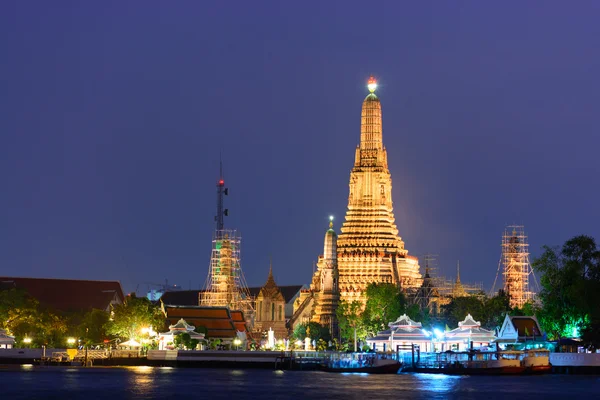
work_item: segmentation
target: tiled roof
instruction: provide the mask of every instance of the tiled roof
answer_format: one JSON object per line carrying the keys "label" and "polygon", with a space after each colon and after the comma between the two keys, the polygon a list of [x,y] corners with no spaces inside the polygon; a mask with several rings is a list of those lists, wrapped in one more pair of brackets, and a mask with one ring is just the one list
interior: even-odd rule
{"label": "tiled roof", "polygon": [[[278,287],[282,294],[286,303],[290,303],[294,297],[303,287],[303,285],[289,285],[287,286],[278,286]],[[258,295],[262,287],[251,287],[249,290],[251,295],[255,300]]]}
{"label": "tiled roof", "polygon": [[115,281],[72,280],[66,279],[30,278],[11,277],[0,277],[0,283],[2,288],[6,288],[13,287],[24,290],[31,296],[37,299],[41,306],[49,308],[57,311],[85,311],[93,309],[107,310],[113,300],[118,303],[122,303],[124,299],[124,295],[120,283]]}
{"label": "tiled roof", "polygon": [[[181,291],[169,291],[163,294],[160,299],[164,304],[175,305],[199,305],[199,297],[205,290],[183,290]],[[291,285],[287,286],[278,286],[283,296],[286,303],[290,303],[296,294],[302,289],[303,285]],[[262,287],[250,287],[248,289],[252,298],[256,299]]]}
{"label": "tiled roof", "polygon": [[518,337],[524,337],[541,336],[540,328],[535,319],[531,317],[525,316],[511,316],[511,321],[513,325],[518,332]]}
{"label": "tiled roof", "polygon": [[423,326],[420,322],[416,322],[411,319],[405,314],[404,314],[398,318],[395,322],[391,322],[387,325],[391,327],[391,328],[400,327],[401,327],[405,329],[410,328],[415,329],[419,329]]}
{"label": "tiled roof", "polygon": [[237,331],[246,332],[246,326],[244,320],[243,313],[239,311],[231,311],[226,307],[185,306],[179,306],[167,305],[163,303],[163,310],[170,324],[176,324],[182,317],[187,323],[197,327],[202,326],[206,328],[208,333],[208,338],[234,338]]}

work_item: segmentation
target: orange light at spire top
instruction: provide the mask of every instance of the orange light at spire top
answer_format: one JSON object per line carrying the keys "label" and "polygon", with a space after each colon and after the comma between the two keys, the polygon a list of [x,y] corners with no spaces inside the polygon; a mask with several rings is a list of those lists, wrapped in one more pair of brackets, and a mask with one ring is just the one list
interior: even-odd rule
{"label": "orange light at spire top", "polygon": [[375,78],[372,76],[371,76],[368,81],[367,87],[372,94],[376,89],[377,87],[377,82]]}

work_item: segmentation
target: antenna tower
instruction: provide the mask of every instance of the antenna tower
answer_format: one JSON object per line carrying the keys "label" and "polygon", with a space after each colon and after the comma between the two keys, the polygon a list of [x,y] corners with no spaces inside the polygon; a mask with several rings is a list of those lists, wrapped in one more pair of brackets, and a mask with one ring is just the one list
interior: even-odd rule
{"label": "antenna tower", "polygon": [[511,308],[522,308],[525,303],[534,299],[534,293],[531,289],[529,283],[529,276],[534,274],[530,264],[527,237],[524,232],[524,227],[519,225],[506,226],[502,239],[502,252],[501,261],[503,268],[504,285],[503,288],[505,292],[509,297],[509,303]]}
{"label": "antenna tower", "polygon": [[226,306],[233,310],[242,310],[250,329],[253,325],[254,313],[252,301],[241,267],[240,256],[241,239],[236,230],[224,229],[224,217],[229,215],[228,210],[224,208],[224,196],[228,194],[228,188],[225,188],[222,165],[220,161],[220,177],[217,183],[217,213],[215,217],[215,230],[213,235],[211,257],[208,274],[203,293],[200,299],[200,305],[213,307]]}

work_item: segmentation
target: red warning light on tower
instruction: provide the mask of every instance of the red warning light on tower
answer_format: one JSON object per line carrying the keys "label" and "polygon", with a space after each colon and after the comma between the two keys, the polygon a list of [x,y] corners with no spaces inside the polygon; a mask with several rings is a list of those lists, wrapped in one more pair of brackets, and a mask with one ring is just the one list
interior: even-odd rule
{"label": "red warning light on tower", "polygon": [[224,180],[222,179],[220,180],[219,181],[219,185],[223,186],[224,184]]}

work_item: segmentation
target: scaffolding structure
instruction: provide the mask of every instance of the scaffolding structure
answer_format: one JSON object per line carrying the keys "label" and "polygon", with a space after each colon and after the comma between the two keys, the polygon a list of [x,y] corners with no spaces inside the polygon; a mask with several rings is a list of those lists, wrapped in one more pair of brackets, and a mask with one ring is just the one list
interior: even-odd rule
{"label": "scaffolding structure", "polygon": [[205,285],[205,289],[200,300],[200,305],[210,306],[214,307],[221,306],[226,306],[233,310],[242,310],[246,319],[249,320],[253,317],[254,313],[252,300],[242,271],[240,262],[241,238],[235,230],[224,229],[216,231],[213,235],[211,257],[208,276]]}
{"label": "scaffolding structure", "polygon": [[241,239],[236,230],[224,229],[224,216],[228,216],[228,210],[224,208],[224,195],[228,194],[229,189],[225,188],[221,163],[220,178],[217,182],[217,214],[215,218],[216,228],[213,234],[211,256],[208,274],[205,284],[203,293],[199,301],[199,305],[214,307],[229,307],[229,309],[243,311],[249,329],[253,326],[254,318],[254,311],[253,300],[251,296],[241,268]]}
{"label": "scaffolding structure", "polygon": [[533,273],[529,258],[529,245],[527,241],[527,237],[524,232],[524,227],[519,225],[506,226],[502,239],[502,249],[501,262],[503,269],[504,284],[503,288],[509,299],[510,308],[522,308],[524,304],[534,300],[535,293],[531,290],[529,282],[530,277]]}
{"label": "scaffolding structure", "polygon": [[457,263],[457,275],[456,279],[450,279],[437,275],[437,255],[428,254],[422,257],[425,261],[425,274],[419,289],[416,292],[412,302],[417,304],[422,308],[428,308],[433,315],[439,313],[440,307],[450,303],[453,298],[469,296],[484,296],[482,283],[476,283],[466,284],[461,282],[459,265]]}

